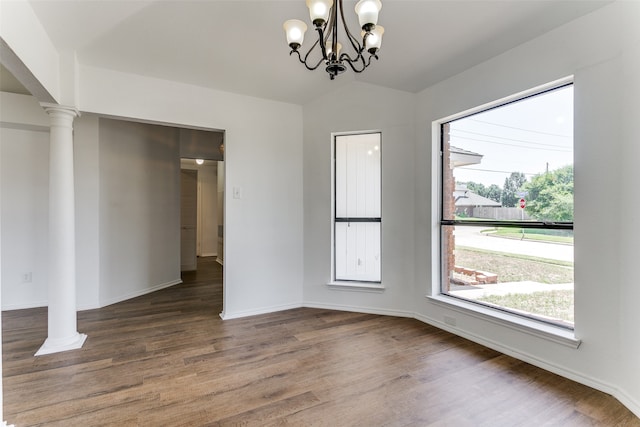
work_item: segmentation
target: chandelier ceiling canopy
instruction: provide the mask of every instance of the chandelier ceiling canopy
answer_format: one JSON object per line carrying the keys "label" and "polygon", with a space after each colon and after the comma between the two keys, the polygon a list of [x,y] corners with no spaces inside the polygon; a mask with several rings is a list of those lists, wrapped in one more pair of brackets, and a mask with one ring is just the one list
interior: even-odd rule
{"label": "chandelier ceiling canopy", "polygon": [[[324,63],[331,80],[346,70],[348,65],[355,73],[360,73],[371,64],[372,58],[378,59],[377,53],[380,49],[384,28],[377,24],[379,12],[382,6],[381,0],[361,0],[356,4],[355,9],[361,27],[360,38],[355,37],[348,28],[345,20],[342,0],[336,0],[336,4],[331,0],[306,0],[312,24],[317,32],[318,38],[303,57],[299,50],[303,43],[307,25],[301,20],[293,19],[286,21],[283,26],[286,33],[287,41],[291,49],[290,54],[297,54],[299,61],[304,64],[307,69],[314,70]],[[345,32],[342,41],[351,45],[351,54],[342,51],[343,46],[339,41],[338,33],[339,27],[338,20]],[[319,48],[320,58],[315,53]]]}

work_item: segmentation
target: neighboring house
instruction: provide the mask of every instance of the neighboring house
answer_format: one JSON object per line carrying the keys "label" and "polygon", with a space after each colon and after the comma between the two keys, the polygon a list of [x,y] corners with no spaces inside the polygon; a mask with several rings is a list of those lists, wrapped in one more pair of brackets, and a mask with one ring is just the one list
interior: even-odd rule
{"label": "neighboring house", "polygon": [[467,189],[465,185],[456,185],[454,193],[456,216],[474,217],[474,208],[491,207],[501,207],[501,203],[497,202],[493,200],[479,195]]}
{"label": "neighboring house", "polygon": [[449,152],[450,156],[451,169],[466,166],[477,164],[481,163],[483,155],[478,153],[463,149],[454,146],[450,146]]}

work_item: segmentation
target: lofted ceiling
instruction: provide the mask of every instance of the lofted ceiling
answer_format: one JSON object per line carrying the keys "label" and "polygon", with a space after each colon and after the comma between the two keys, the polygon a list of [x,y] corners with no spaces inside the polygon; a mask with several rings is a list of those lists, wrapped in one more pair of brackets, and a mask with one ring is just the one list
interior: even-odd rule
{"label": "lofted ceiling", "polygon": [[[290,17],[309,21],[305,0],[173,1],[169,0],[127,1],[92,0],[85,1],[31,0],[32,7],[55,46],[61,51],[75,51],[80,64],[176,81],[236,93],[300,104],[355,80],[411,92],[416,92],[611,2],[591,0],[494,0],[384,0],[378,23],[386,28],[379,60],[360,75],[349,70],[331,82],[323,70],[307,71],[289,51],[281,24]],[[345,11],[354,32],[357,28],[357,19],[353,10],[356,1],[345,1]],[[316,34],[310,29],[304,46],[308,46]]]}

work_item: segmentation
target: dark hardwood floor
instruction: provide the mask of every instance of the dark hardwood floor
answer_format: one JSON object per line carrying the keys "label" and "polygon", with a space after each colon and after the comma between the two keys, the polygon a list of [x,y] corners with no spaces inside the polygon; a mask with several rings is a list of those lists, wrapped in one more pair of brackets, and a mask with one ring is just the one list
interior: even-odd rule
{"label": "dark hardwood floor", "polygon": [[640,426],[640,420],[610,396],[414,320],[317,309],[299,309],[223,322],[219,317],[222,298],[222,269],[212,259],[201,259],[198,272],[185,275],[183,284],[101,309],[79,312],[78,330],[89,335],[83,349],[37,357],[32,356],[46,338],[46,308],[3,312],[4,415],[7,421],[19,427],[35,425],[58,426],[233,426],[237,425],[296,426]]}

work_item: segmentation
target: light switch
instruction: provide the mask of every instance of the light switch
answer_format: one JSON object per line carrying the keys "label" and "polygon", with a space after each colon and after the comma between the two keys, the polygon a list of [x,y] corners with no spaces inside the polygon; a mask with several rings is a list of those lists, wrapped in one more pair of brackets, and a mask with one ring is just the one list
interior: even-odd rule
{"label": "light switch", "polygon": [[233,189],[233,198],[236,199],[242,199],[242,188],[239,186],[234,186]]}

